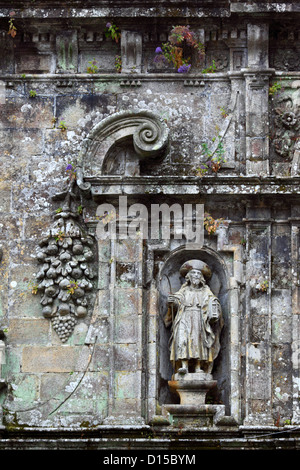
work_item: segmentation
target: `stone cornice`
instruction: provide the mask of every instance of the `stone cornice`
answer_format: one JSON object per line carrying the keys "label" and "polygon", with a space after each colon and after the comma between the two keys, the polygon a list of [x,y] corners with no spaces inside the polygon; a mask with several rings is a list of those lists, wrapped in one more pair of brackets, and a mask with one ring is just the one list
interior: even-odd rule
{"label": "stone cornice", "polygon": [[203,1],[199,4],[196,0],[188,0],[184,2],[177,0],[142,0],[125,1],[117,0],[113,2],[110,0],[98,1],[96,0],[84,2],[77,0],[73,0],[63,3],[56,0],[49,2],[42,0],[33,4],[31,1],[15,0],[11,7],[7,7],[7,2],[0,1],[0,17],[8,17],[13,9],[15,18],[33,19],[37,18],[50,20],[52,19],[83,18],[104,18],[113,17],[134,18],[138,17],[169,18],[179,17],[190,18],[217,17],[229,17],[235,14],[242,14],[246,16],[255,16],[263,14],[265,16],[277,14],[279,15],[300,13],[300,2],[296,1],[285,1],[281,0],[264,2],[264,1],[249,2],[233,0],[219,0],[215,1],[209,0]]}
{"label": "stone cornice", "polygon": [[190,176],[181,177],[171,176],[143,176],[135,177],[111,176],[85,177],[84,180],[91,185],[91,191],[94,198],[125,194],[151,195],[166,194],[175,196],[186,195],[228,195],[232,196],[247,195],[251,196],[260,195],[286,195],[295,196],[299,194],[300,190],[300,177],[282,177],[282,178],[270,176],[261,178],[257,176],[219,176],[206,176],[202,178]]}

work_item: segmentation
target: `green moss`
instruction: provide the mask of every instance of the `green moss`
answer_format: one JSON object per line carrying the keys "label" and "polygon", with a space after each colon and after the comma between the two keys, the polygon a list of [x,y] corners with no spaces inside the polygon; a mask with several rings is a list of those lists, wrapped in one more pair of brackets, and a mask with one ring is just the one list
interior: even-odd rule
{"label": "green moss", "polygon": [[5,411],[5,407],[4,409],[3,422],[3,424],[8,431],[15,431],[26,428],[26,425],[22,424],[21,425],[18,421],[16,412],[13,413],[9,412],[10,419],[8,421],[8,412],[6,415]]}

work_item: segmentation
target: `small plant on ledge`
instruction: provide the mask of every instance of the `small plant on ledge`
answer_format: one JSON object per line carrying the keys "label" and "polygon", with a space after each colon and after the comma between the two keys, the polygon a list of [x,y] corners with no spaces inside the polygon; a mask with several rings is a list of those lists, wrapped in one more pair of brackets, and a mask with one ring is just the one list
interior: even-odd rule
{"label": "small plant on ledge", "polygon": [[9,20],[9,26],[8,35],[9,35],[13,38],[15,37],[17,33],[17,29],[14,24],[14,18],[11,17],[16,13],[13,10],[10,14],[11,18]]}
{"label": "small plant on ledge", "polygon": [[69,285],[68,283],[68,291],[67,291],[68,293],[73,295],[76,289],[77,289],[81,286],[78,285],[78,281],[71,281]]}
{"label": "small plant on ledge", "polygon": [[117,55],[115,58],[115,68],[118,73],[121,73],[122,67],[122,60],[121,56]]}
{"label": "small plant on ledge", "polygon": [[58,232],[55,237],[55,240],[56,242],[61,241],[64,239],[65,235],[66,234],[62,231],[58,231]]}
{"label": "small plant on ledge", "polygon": [[267,291],[269,287],[269,281],[267,280],[263,280],[265,281],[262,281],[258,287],[258,290],[262,292],[267,292]]}
{"label": "small plant on ledge", "polygon": [[95,59],[92,60],[94,61],[90,61],[87,63],[91,64],[87,67],[87,72],[91,74],[94,74],[98,72],[99,70],[98,65],[97,67],[97,63]]}
{"label": "small plant on ledge", "polygon": [[[224,155],[225,151],[220,136],[218,136],[219,141],[217,146],[214,151],[209,150],[208,146],[205,142],[201,144],[202,148],[202,155],[207,163],[202,163],[196,170],[196,176],[204,176],[210,169],[213,173],[217,173],[220,169],[222,164],[226,162]],[[212,141],[215,142],[216,138]]]}
{"label": "small plant on ledge", "polygon": [[224,222],[224,220],[223,218],[215,219],[208,213],[204,213],[204,227],[208,233],[210,235],[214,234],[218,228],[219,228],[220,224]]}
{"label": "small plant on ledge", "polygon": [[280,83],[276,82],[274,84],[269,87],[269,96],[273,96],[279,92],[280,89],[281,91],[282,85]]}
{"label": "small plant on ledge", "polygon": [[117,43],[118,43],[121,36],[121,34],[118,27],[115,25],[109,22],[106,25],[105,36],[108,38],[110,38]]}
{"label": "small plant on ledge", "polygon": [[35,282],[31,280],[30,282],[29,280],[28,286],[31,291],[32,294],[35,295],[38,293],[38,284]]}
{"label": "small plant on ledge", "polygon": [[65,121],[60,121],[60,123],[58,127],[63,131],[66,131],[67,129],[67,127]]}
{"label": "small plant on ledge", "polygon": [[207,68],[203,69],[201,73],[205,74],[210,73],[215,73],[216,71],[216,65],[214,59],[212,62],[212,65],[208,66]]}
{"label": "small plant on ledge", "polygon": [[189,46],[197,51],[198,55],[202,58],[204,54],[204,47],[201,42],[197,41],[195,33],[191,31],[189,26],[173,26],[173,27],[169,35],[169,42],[163,43],[161,47],[156,47],[154,62],[157,63],[168,63],[172,64],[178,73],[187,73],[191,67],[191,61],[190,57],[186,58],[183,57],[184,53],[184,45]]}

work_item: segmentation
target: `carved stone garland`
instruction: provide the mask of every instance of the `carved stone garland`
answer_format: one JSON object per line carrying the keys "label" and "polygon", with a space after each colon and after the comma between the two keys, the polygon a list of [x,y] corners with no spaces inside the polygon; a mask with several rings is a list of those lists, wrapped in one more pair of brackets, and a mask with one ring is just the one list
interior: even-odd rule
{"label": "carved stone garland", "polygon": [[275,152],[283,158],[291,160],[297,139],[300,126],[299,115],[299,111],[298,107],[294,105],[292,98],[288,96],[283,96],[276,100],[275,99],[274,108],[275,117],[274,121],[275,127],[275,137],[273,143]]}
{"label": "carved stone garland", "polygon": [[55,220],[46,237],[40,241],[36,256],[37,260],[41,263],[41,268],[37,275],[38,285],[36,290],[42,294],[41,303],[44,317],[51,319],[53,327],[62,342],[66,342],[72,333],[78,318],[85,317],[88,312],[89,298],[92,292],[94,275],[91,268],[91,263],[94,259],[93,247],[94,243],[93,239],[85,233],[78,220],[79,213],[71,209],[71,203],[75,196],[73,191],[76,184],[74,179],[69,186],[68,190],[60,194],[66,196],[65,205],[55,214]]}

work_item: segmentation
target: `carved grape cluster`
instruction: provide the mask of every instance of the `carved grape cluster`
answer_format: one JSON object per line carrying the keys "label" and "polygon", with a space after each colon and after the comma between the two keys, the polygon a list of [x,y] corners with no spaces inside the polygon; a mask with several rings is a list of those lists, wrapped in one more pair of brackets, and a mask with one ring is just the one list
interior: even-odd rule
{"label": "carved grape cluster", "polygon": [[85,317],[88,312],[88,297],[93,288],[92,280],[94,276],[90,265],[94,258],[93,247],[93,238],[85,235],[79,226],[72,218],[69,213],[60,213],[58,221],[47,237],[40,242],[36,257],[42,265],[37,277],[38,283],[38,291],[42,293],[41,303],[43,307],[42,312],[45,317],[51,319],[53,327],[62,341],[66,341],[72,333],[78,318]]}

